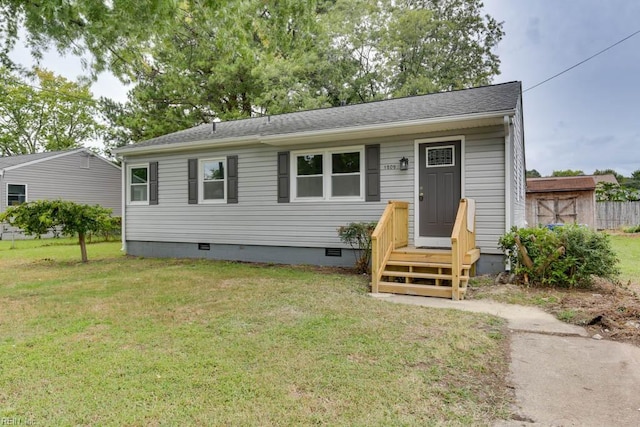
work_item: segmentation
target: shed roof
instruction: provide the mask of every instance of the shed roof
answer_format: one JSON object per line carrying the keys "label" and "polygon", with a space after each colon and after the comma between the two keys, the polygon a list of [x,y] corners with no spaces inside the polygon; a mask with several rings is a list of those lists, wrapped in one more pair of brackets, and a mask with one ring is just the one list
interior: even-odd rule
{"label": "shed roof", "polygon": [[359,104],[326,108],[215,123],[215,133],[212,124],[205,124],[120,148],[115,152],[125,152],[129,149],[148,146],[157,146],[206,140],[213,141],[233,138],[258,137],[294,134],[304,132],[362,127],[412,121],[497,112],[516,111],[521,92],[521,82],[511,82],[468,89],[370,102]]}
{"label": "shed roof", "polygon": [[572,191],[594,191],[598,182],[609,182],[618,183],[613,175],[593,175],[583,176],[559,177],[531,178],[527,178],[527,193],[553,192]]}

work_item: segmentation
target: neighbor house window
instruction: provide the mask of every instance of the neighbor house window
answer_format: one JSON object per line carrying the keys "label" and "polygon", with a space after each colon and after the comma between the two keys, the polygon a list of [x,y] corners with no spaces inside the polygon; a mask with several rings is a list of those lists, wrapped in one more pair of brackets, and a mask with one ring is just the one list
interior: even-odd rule
{"label": "neighbor house window", "polygon": [[7,206],[12,206],[19,205],[26,202],[27,198],[26,197],[26,185],[20,184],[7,184]]}
{"label": "neighbor house window", "polygon": [[362,169],[364,153],[363,147],[351,147],[308,152],[293,152],[292,173],[292,186],[294,190],[295,200],[363,200],[364,177]]}
{"label": "neighbor house window", "polygon": [[129,202],[133,204],[144,204],[148,203],[149,179],[148,171],[149,172],[148,165],[136,165],[134,166],[130,166],[129,171]]}
{"label": "neighbor house window", "polygon": [[225,188],[226,176],[225,172],[226,158],[217,158],[215,159],[207,159],[201,160],[199,169],[200,181],[199,189],[201,202],[225,202],[226,200]]}

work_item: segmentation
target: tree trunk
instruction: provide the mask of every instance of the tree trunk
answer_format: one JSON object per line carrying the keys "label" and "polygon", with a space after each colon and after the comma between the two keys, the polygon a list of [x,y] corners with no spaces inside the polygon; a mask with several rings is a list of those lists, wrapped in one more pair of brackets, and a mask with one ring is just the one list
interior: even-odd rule
{"label": "tree trunk", "polygon": [[79,241],[81,252],[82,262],[86,262],[88,261],[87,254],[86,246],[85,235],[84,233],[79,233],[78,238],[79,236]]}

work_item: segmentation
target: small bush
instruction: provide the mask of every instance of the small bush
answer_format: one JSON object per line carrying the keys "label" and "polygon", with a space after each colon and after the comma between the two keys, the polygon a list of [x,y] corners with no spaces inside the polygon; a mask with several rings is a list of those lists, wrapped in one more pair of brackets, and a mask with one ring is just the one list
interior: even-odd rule
{"label": "small bush", "polygon": [[640,224],[638,225],[632,226],[624,228],[623,231],[626,233],[640,233]]}
{"label": "small bush", "polygon": [[338,234],[342,242],[348,244],[354,250],[355,258],[356,258],[355,267],[358,273],[368,273],[371,255],[371,236],[377,224],[376,222],[362,222],[358,223],[350,223],[345,226],[338,227]]}
{"label": "small bush", "polygon": [[606,234],[575,225],[565,225],[554,229],[542,228],[514,228],[500,239],[500,247],[508,256],[515,274],[526,284],[558,287],[577,288],[586,288],[592,285],[594,276],[605,278],[614,279],[619,272],[617,266],[618,261]]}

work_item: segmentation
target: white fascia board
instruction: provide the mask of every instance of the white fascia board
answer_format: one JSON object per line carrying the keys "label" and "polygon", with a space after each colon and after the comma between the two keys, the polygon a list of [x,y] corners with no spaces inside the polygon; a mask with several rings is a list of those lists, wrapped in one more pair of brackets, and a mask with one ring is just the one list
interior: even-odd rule
{"label": "white fascia board", "polygon": [[416,120],[404,121],[372,125],[304,132],[264,136],[260,138],[262,143],[274,146],[284,146],[302,144],[308,144],[324,142],[328,140],[348,140],[428,132],[443,130],[449,130],[479,126],[496,125],[501,125],[504,116],[514,114],[513,110],[488,113],[481,113]]}
{"label": "white fascia board", "polygon": [[458,129],[478,126],[501,125],[504,115],[514,115],[515,110],[507,110],[488,113],[477,113],[419,120],[414,120],[344,128],[335,128],[286,134],[268,135],[264,136],[256,135],[239,138],[227,138],[216,140],[203,140],[188,142],[181,142],[143,146],[137,147],[133,144],[112,151],[120,157],[150,153],[161,153],[202,149],[207,148],[226,148],[260,143],[273,146],[283,146],[318,143],[339,139],[344,141],[349,140],[436,131],[441,130]]}
{"label": "white fascia board", "polygon": [[151,145],[137,147],[133,144],[113,150],[113,154],[117,154],[121,157],[140,154],[151,153],[161,153],[179,151],[195,150],[205,148],[223,148],[248,145],[252,143],[260,143],[258,136],[250,136],[252,137],[234,138],[227,138],[216,140],[203,140],[188,142],[180,142],[167,144]]}
{"label": "white fascia board", "polygon": [[63,152],[57,155],[50,156],[15,165],[7,167],[3,170],[8,171],[35,164],[66,156],[84,151],[89,151],[85,148],[80,148],[74,150]]}

